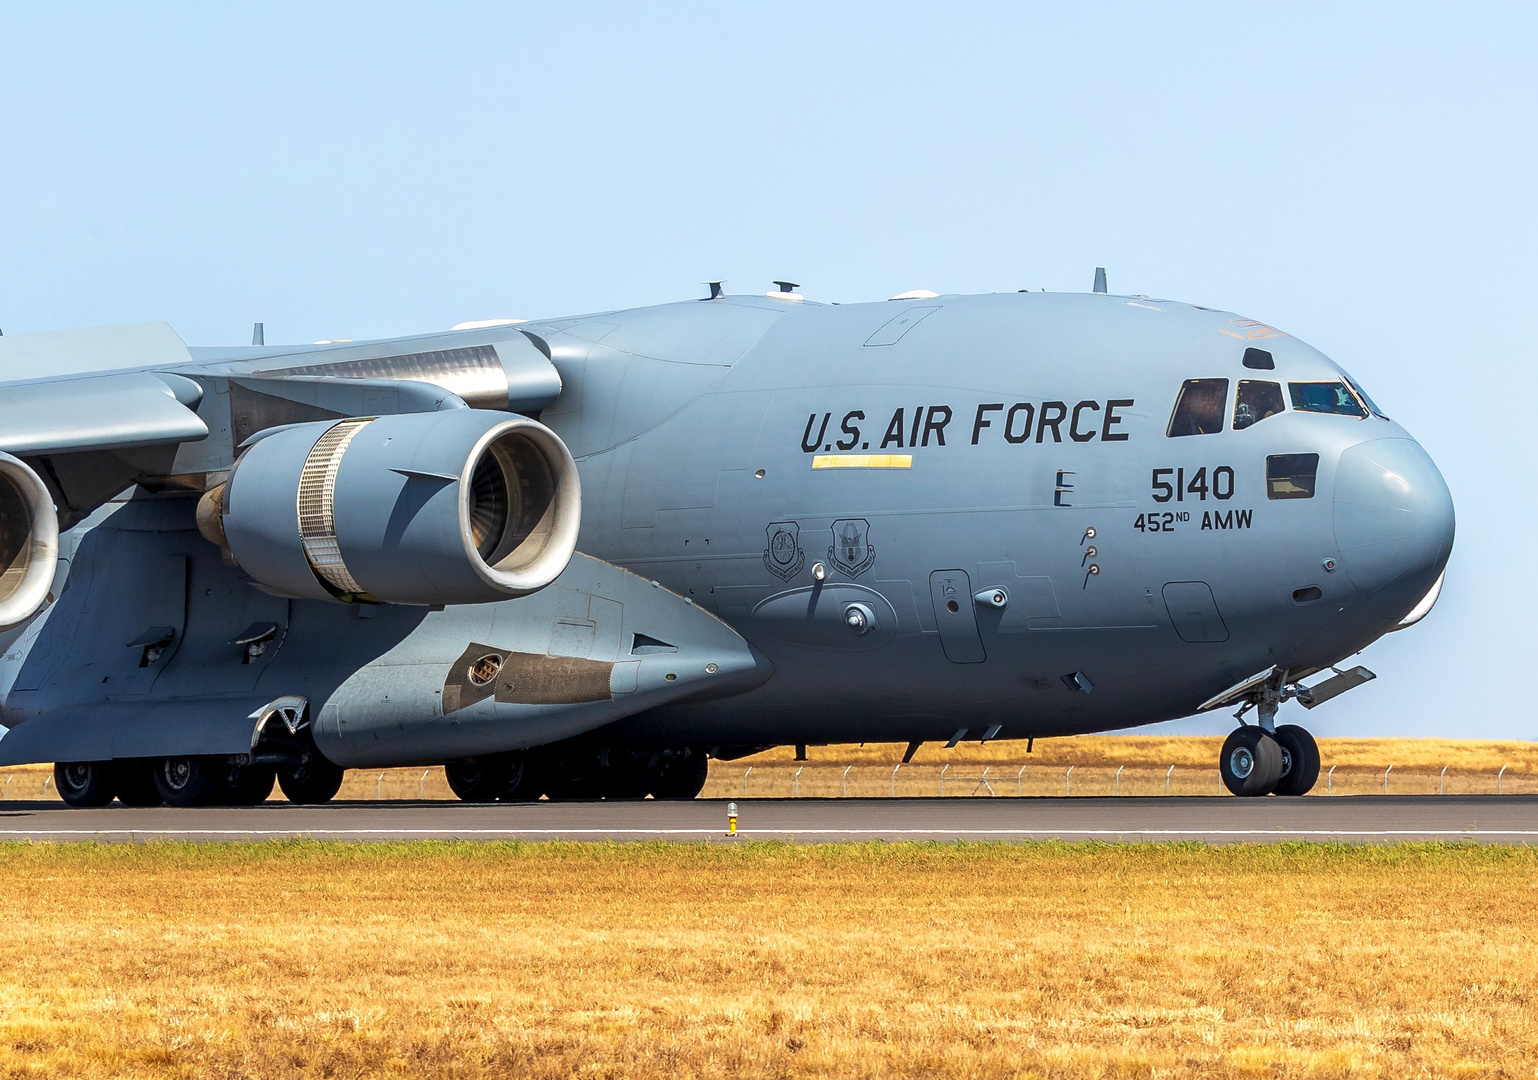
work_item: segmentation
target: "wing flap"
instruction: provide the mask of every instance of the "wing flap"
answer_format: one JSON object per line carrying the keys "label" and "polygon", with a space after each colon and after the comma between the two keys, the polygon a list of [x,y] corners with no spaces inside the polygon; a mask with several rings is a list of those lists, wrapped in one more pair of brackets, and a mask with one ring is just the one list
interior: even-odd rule
{"label": "wing flap", "polygon": [[177,392],[186,381],[177,377],[176,387],[148,372],[0,386],[0,449],[17,455],[90,450],[107,450],[157,444],[197,441],[210,433],[202,419],[178,400]]}

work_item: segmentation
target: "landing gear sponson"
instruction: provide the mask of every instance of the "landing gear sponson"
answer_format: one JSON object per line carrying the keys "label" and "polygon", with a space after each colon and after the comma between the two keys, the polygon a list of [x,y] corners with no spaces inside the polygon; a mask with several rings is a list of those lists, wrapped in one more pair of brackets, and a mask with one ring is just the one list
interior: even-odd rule
{"label": "landing gear sponson", "polygon": [[[126,806],[255,806],[267,800],[276,784],[291,803],[315,805],[329,802],[341,787],[344,771],[312,749],[277,762],[249,756],[196,756],[57,763],[54,769],[55,784],[63,801],[73,807],[103,807],[116,799]],[[636,751],[625,748],[557,745],[537,751],[499,754],[446,763],[447,782],[458,797],[467,802],[534,802],[545,796],[553,800],[635,800],[639,799],[682,800],[697,798],[707,777],[709,754],[705,748],[680,748],[657,751]]]}
{"label": "landing gear sponson", "polygon": [[[1199,712],[1241,701],[1236,717],[1242,725],[1226,738],[1220,755],[1220,770],[1223,783],[1233,795],[1252,797],[1268,795],[1296,796],[1308,793],[1318,780],[1320,756],[1315,738],[1302,726],[1274,723],[1281,703],[1294,698],[1308,710],[1375,677],[1373,673],[1362,667],[1336,672],[1334,676],[1309,688],[1290,678],[1284,669],[1273,667],[1237,684],[1201,705]],[[1249,726],[1243,718],[1252,708],[1257,714],[1257,723]]]}

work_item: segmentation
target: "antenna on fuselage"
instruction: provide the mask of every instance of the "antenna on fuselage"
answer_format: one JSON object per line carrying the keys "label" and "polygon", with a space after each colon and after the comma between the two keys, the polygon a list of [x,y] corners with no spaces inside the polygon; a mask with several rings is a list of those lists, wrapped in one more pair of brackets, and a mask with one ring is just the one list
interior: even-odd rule
{"label": "antenna on fuselage", "polygon": [[253,323],[252,340],[251,344],[254,346],[264,346],[264,325],[261,321]]}
{"label": "antenna on fuselage", "polygon": [[708,299],[713,300],[723,297],[723,281],[712,281],[704,283],[708,286],[710,293]]}
{"label": "antenna on fuselage", "polygon": [[1096,267],[1093,289],[1094,293],[1104,294],[1108,292],[1106,272],[1104,267]]}

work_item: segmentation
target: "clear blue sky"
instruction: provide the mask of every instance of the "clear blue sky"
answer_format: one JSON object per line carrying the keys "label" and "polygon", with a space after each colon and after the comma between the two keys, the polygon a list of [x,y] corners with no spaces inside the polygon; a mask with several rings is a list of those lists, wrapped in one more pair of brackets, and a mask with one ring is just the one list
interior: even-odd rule
{"label": "clear blue sky", "polygon": [[0,8],[0,325],[7,333],[165,318],[192,344],[243,343],[259,318],[272,342],[416,333],[474,318],[572,313],[691,297],[712,277],[748,292],[789,277],[815,299],[857,302],[920,286],[945,291],[1089,288],[1094,266],[1107,266],[1112,287],[1230,309],[1280,326],[1333,355],[1430,449],[1458,502],[1459,536],[1442,602],[1423,625],[1375,645],[1362,658],[1381,679],[1310,714],[1316,732],[1538,736],[1527,676],[1535,653],[1535,444],[1538,440],[1534,250],[1538,248],[1538,9],[1530,5],[738,5],[9,5]]}

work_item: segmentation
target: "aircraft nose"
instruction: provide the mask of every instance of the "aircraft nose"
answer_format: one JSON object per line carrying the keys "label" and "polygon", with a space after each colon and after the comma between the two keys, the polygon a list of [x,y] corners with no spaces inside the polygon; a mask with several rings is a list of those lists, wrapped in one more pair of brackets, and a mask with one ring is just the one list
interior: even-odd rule
{"label": "aircraft nose", "polygon": [[1430,589],[1445,567],[1454,536],[1454,510],[1450,492],[1434,463],[1418,443],[1409,438],[1386,438],[1358,444],[1342,453],[1335,486],[1334,523],[1342,567],[1374,613],[1395,621],[1410,611]]}

